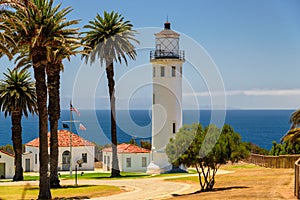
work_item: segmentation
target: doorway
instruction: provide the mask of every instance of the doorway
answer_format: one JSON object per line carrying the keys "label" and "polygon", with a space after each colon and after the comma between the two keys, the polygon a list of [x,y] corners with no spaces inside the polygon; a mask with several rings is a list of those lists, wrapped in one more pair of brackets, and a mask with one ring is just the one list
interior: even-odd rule
{"label": "doorway", "polygon": [[62,170],[64,171],[68,171],[70,168],[70,151],[64,151],[62,155]]}
{"label": "doorway", "polygon": [[0,179],[5,179],[5,163],[0,163]]}
{"label": "doorway", "polygon": [[26,158],[28,159],[25,159],[25,172],[30,172],[30,159]]}

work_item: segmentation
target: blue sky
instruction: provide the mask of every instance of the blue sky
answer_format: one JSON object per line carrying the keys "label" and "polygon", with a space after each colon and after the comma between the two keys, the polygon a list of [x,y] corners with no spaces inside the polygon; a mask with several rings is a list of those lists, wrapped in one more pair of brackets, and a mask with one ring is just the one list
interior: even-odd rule
{"label": "blue sky", "polygon": [[[109,11],[117,11],[133,23],[136,30],[147,31],[146,36],[142,34],[137,35],[144,47],[138,51],[138,57],[136,62],[130,62],[128,67],[116,65],[117,85],[119,80],[123,80],[125,74],[138,67],[145,71],[139,75],[151,82],[151,66],[149,62],[149,50],[154,47],[154,39],[151,35],[162,27],[167,15],[173,29],[183,35],[182,44],[185,48],[186,53],[193,54],[197,53],[186,44],[192,41],[199,45],[211,60],[218,72],[223,83],[227,98],[226,102],[229,108],[269,109],[274,108],[300,108],[300,21],[300,0],[223,0],[196,0],[184,1],[178,0],[150,1],[132,0],[114,1],[92,0],[79,1],[69,0],[61,0],[63,7],[70,6],[75,10],[68,15],[70,19],[81,19],[79,28],[95,17],[96,13],[102,14],[104,10]],[[62,98],[62,108],[67,110],[69,99],[73,97],[73,104],[80,108],[108,108],[108,104],[106,84],[106,78],[103,74],[104,69],[97,66],[84,66],[79,55],[69,62],[65,62],[65,70],[62,76],[61,92]],[[211,106],[211,94],[217,96],[220,91],[209,90],[209,84],[204,75],[194,76],[192,64],[184,63],[184,71],[186,79],[193,89],[193,94],[198,104],[203,108]],[[129,103],[131,108],[149,108],[151,104],[151,86],[146,85],[134,91],[129,100],[124,97],[118,97],[118,91],[126,90],[126,84],[117,87],[117,97],[119,101],[119,108],[123,108]],[[189,99],[190,91],[183,90],[184,107],[193,108],[195,102]],[[2,59],[1,73],[8,67],[13,66]],[[94,91],[86,95],[83,90],[76,89],[77,85]],[[82,69],[91,73],[82,73]],[[92,80],[97,81],[89,85]]]}

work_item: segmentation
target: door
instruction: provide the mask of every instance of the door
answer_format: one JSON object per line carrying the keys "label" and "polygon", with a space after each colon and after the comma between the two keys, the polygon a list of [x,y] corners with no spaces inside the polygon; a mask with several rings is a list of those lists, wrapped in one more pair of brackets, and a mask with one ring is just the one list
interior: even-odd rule
{"label": "door", "polygon": [[5,179],[5,163],[0,163],[0,179]]}
{"label": "door", "polygon": [[110,171],[110,156],[107,156],[107,171]]}
{"label": "door", "polygon": [[25,172],[30,172],[30,159],[25,159]]}
{"label": "door", "polygon": [[64,151],[62,155],[62,170],[64,171],[68,171],[70,168],[70,151]]}

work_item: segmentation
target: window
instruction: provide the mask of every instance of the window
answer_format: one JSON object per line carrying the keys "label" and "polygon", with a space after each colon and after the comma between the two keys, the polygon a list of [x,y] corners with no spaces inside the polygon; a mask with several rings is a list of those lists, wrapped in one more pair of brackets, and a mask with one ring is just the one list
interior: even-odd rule
{"label": "window", "polygon": [[142,157],[142,167],[147,167],[147,158],[146,157]]}
{"label": "window", "polygon": [[165,75],[165,67],[163,66],[162,65],[160,69],[161,73],[161,77],[164,77]]}
{"label": "window", "polygon": [[106,156],[104,156],[104,161],[103,161],[105,165],[106,163]]}
{"label": "window", "polygon": [[35,154],[35,164],[37,164],[37,154]]}
{"label": "window", "polygon": [[68,151],[64,151],[62,155],[62,164],[70,164],[70,152]]}
{"label": "window", "polygon": [[176,67],[174,66],[172,66],[172,77],[175,77],[176,75]]}
{"label": "window", "polygon": [[173,133],[176,133],[176,123],[173,123]]}
{"label": "window", "polygon": [[126,167],[129,168],[131,167],[131,158],[126,158]]}
{"label": "window", "polygon": [[180,75],[182,78],[182,65],[180,68]]}
{"label": "window", "polygon": [[156,76],[155,71],[155,67],[153,67],[153,77],[155,77]]}
{"label": "window", "polygon": [[87,163],[87,153],[82,153],[82,157],[83,163]]}
{"label": "window", "polygon": [[107,171],[110,171],[110,158],[111,157],[107,156]]}
{"label": "window", "polygon": [[155,104],[155,94],[153,92],[153,104]]}

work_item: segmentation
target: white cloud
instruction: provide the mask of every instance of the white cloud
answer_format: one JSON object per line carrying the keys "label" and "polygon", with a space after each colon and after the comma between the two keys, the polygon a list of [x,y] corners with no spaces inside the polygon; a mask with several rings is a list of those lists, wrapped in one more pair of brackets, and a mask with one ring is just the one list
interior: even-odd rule
{"label": "white cloud", "polygon": [[300,95],[300,89],[283,89],[279,90],[259,89],[253,89],[251,90],[233,90],[223,91],[209,92],[209,91],[193,93],[185,93],[182,95],[187,96],[196,96],[201,97],[216,96],[220,96],[224,95],[229,96],[295,96]]}

